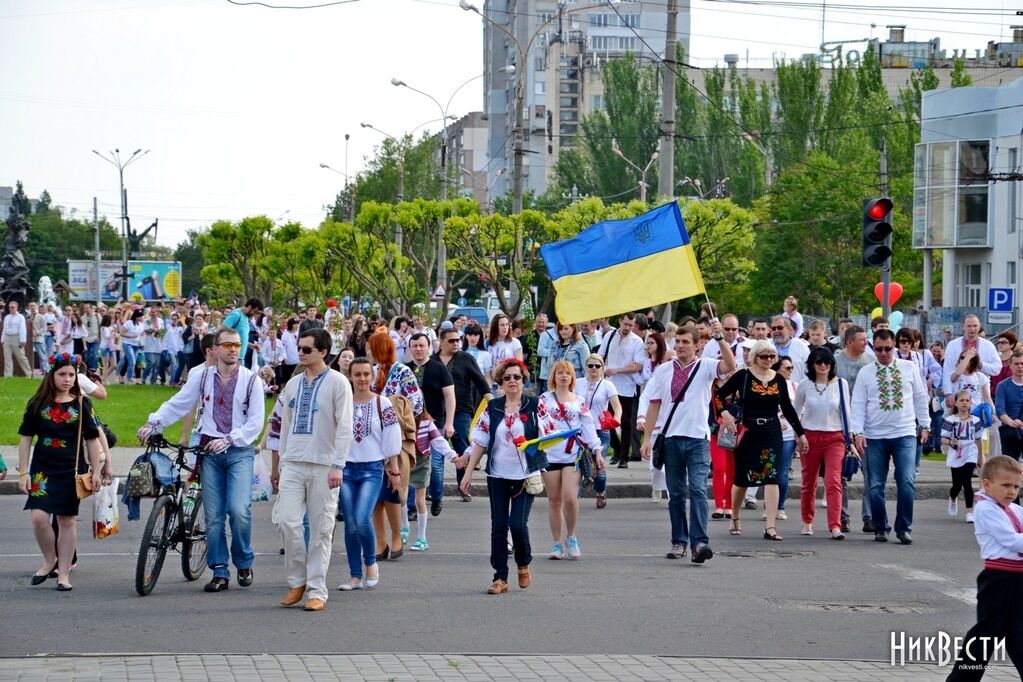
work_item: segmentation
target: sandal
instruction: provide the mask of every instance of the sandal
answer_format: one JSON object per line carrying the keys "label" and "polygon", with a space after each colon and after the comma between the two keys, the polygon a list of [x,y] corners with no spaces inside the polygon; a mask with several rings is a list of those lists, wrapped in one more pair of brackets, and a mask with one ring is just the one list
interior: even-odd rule
{"label": "sandal", "polygon": [[766,527],[763,536],[764,540],[778,541],[782,541],[783,537],[777,534],[776,527]]}
{"label": "sandal", "polygon": [[740,519],[732,519],[731,523],[731,527],[729,530],[729,534],[733,536],[741,536],[742,534],[740,523]]}

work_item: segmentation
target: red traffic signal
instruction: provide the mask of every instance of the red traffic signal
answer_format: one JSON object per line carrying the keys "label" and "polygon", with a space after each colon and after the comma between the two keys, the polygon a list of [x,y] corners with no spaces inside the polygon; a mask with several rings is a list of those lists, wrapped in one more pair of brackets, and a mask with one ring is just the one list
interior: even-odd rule
{"label": "red traffic signal", "polygon": [[892,255],[890,239],[893,229],[890,216],[894,204],[890,198],[881,198],[864,200],[864,208],[862,234],[862,249],[861,264],[866,267],[882,266]]}
{"label": "red traffic signal", "polygon": [[870,203],[867,212],[869,218],[876,221],[885,219],[891,211],[893,207],[893,202],[889,199],[885,198],[881,198]]}

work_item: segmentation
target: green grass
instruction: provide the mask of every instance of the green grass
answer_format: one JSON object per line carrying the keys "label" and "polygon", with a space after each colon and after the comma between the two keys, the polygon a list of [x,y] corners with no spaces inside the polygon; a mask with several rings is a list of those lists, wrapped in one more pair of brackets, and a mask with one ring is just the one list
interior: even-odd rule
{"label": "green grass", "polygon": [[[114,383],[106,386],[108,394],[107,399],[94,401],[97,413],[118,437],[118,447],[138,445],[134,433],[160,405],[178,391],[174,388],[148,385],[122,385]],[[16,445],[19,440],[18,431],[26,405],[41,383],[38,379],[16,377],[0,379],[0,445]],[[180,423],[166,429],[167,438],[175,443],[180,434]],[[267,416],[274,405],[269,399],[266,404]]]}

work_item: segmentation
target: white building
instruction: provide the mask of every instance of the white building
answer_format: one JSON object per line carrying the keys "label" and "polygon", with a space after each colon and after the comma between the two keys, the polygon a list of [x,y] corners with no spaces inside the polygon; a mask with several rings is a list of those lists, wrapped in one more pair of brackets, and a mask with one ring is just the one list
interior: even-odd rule
{"label": "white building", "polygon": [[[1020,219],[1021,148],[1023,144],[1023,78],[999,88],[972,87],[934,90],[923,94],[921,143],[916,148],[913,213],[913,247],[927,250],[941,249],[943,257],[942,305],[951,306],[987,307],[988,288],[1017,288],[1023,231]],[[925,307],[929,305],[929,292],[925,290]],[[925,289],[929,273],[925,265]]]}
{"label": "white building", "polygon": [[[570,147],[580,121],[591,109],[602,108],[603,88],[588,93],[585,72],[596,70],[601,62],[629,53],[654,60],[663,55],[667,22],[666,1],[624,0],[613,7],[595,0],[487,0],[483,6],[484,21],[485,113],[489,119],[489,161],[487,179],[490,197],[506,195],[513,186],[515,108],[515,85],[523,77],[523,118],[524,124],[523,191],[543,194],[561,147]],[[690,30],[690,0],[678,0],[677,37],[688,53]],[[516,66],[514,74],[497,71],[512,63]]]}

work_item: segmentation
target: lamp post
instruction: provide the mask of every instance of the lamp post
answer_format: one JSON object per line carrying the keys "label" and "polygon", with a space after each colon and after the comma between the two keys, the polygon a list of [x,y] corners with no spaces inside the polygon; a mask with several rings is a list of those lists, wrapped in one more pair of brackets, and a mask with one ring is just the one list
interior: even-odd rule
{"label": "lamp post", "polygon": [[[126,200],[124,184],[124,169],[129,165],[149,153],[149,148],[144,151],[140,148],[135,150],[127,159],[122,161],[119,150],[116,148],[106,156],[94,149],[90,150],[95,154],[118,169],[121,209],[122,258],[121,277],[121,299],[127,301],[128,297],[128,288],[127,281],[129,277],[128,269]],[[97,279],[101,275],[97,270]]]}
{"label": "lamp post", "polygon": [[676,185],[680,188],[689,185],[693,188],[698,195],[699,200],[704,200],[709,197],[712,198],[720,198],[724,196],[725,187],[730,180],[729,176],[719,180],[711,189],[704,191],[702,181],[698,178],[694,179],[686,176]]}
{"label": "lamp post", "polygon": [[347,173],[336,169],[325,163],[321,162],[318,167],[329,170],[345,178],[345,182],[344,193],[347,206],[342,208],[347,208],[347,217],[350,223],[354,221],[354,202],[351,195],[349,177]]}
{"label": "lamp post", "polygon": [[659,158],[659,151],[654,151],[651,156],[645,167],[641,168],[635,163],[625,157],[620,149],[616,139],[612,139],[612,152],[640,174],[640,178],[639,187],[640,201],[646,204],[647,196],[647,175],[654,162]]}

